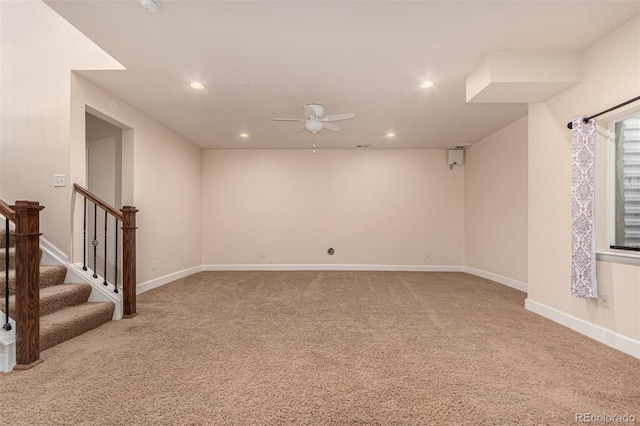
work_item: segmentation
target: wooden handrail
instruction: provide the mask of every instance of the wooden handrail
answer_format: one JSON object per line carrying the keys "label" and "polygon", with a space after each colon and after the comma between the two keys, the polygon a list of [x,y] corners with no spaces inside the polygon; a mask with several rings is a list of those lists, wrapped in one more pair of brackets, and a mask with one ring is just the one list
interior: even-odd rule
{"label": "wooden handrail", "polygon": [[84,188],[77,184],[74,184],[74,190],[82,195],[115,217],[122,222],[124,222],[123,214]]}
{"label": "wooden handrail", "polygon": [[15,223],[16,219],[15,212],[8,204],[1,200],[0,201],[0,214],[1,214],[11,221]]}

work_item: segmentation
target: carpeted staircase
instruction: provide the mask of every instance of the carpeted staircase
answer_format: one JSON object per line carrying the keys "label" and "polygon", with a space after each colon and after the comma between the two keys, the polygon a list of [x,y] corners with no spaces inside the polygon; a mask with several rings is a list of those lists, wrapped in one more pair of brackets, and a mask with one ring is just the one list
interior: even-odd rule
{"label": "carpeted staircase", "polygon": [[[102,302],[98,303],[88,302],[92,289],[90,284],[74,284],[64,283],[67,272],[66,266],[40,266],[40,352],[95,328],[111,320],[115,304],[108,302]],[[10,251],[9,292],[10,296],[9,309],[9,316],[15,319],[15,265],[14,239],[10,236]],[[0,230],[0,297],[0,310],[5,312],[5,230]]]}

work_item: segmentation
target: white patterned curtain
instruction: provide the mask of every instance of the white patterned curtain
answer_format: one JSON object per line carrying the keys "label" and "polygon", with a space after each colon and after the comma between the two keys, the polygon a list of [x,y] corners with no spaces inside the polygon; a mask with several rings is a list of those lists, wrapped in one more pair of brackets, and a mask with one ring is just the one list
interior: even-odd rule
{"label": "white patterned curtain", "polygon": [[595,209],[594,197],[595,177],[595,121],[583,122],[584,116],[580,116],[573,119],[572,165],[572,190],[571,195],[572,217],[572,252],[571,275],[571,292],[574,296],[584,298],[597,298],[596,265],[594,215]]}

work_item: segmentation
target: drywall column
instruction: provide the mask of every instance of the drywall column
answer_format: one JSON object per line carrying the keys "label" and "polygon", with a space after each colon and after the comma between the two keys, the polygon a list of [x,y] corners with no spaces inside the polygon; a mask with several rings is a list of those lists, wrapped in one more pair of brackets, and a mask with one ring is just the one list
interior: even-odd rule
{"label": "drywall column", "polygon": [[527,274],[527,146],[528,123],[525,117],[474,144],[466,150],[465,169],[465,259],[468,272],[487,277],[526,292]]}

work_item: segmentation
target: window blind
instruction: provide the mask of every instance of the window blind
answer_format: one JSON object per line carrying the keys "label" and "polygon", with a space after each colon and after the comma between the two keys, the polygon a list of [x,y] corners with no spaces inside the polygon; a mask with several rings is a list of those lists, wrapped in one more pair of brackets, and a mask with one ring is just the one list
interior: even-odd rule
{"label": "window blind", "polygon": [[640,248],[640,115],[616,123],[616,246],[620,246],[632,248]]}

